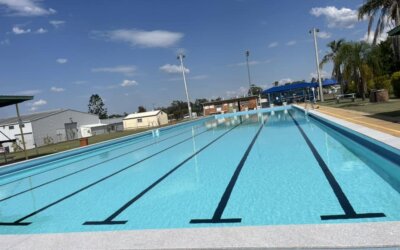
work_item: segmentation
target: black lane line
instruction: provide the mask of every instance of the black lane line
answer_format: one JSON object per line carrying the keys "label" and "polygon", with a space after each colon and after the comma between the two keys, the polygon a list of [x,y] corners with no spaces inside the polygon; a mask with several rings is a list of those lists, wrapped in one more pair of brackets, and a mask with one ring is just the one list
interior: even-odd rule
{"label": "black lane line", "polygon": [[261,131],[264,126],[262,123],[258,130],[244,154],[235,171],[221,198],[212,218],[210,219],[193,219],[189,222],[192,224],[207,223],[240,223],[242,218],[231,218],[223,219],[221,218],[229,200],[237,180],[251,150]]}
{"label": "black lane line", "polygon": [[[190,137],[164,149],[132,164],[117,171],[94,182],[84,187],[83,187],[76,191],[57,200],[21,218],[13,222],[0,222],[0,226],[26,226],[32,223],[30,222],[23,222],[24,220],[37,214],[63,201],[97,184],[118,174],[134,166],[159,154],[168,150],[193,138],[193,136]],[[196,135],[194,135],[194,137],[202,134],[210,130],[208,129]]]}
{"label": "black lane line", "polygon": [[[59,168],[67,166],[72,164],[78,162],[98,156],[107,152],[110,152],[111,150],[104,152],[94,155],[84,158],[64,164],[54,168],[50,169],[34,174],[17,179],[6,183],[0,184],[0,187],[16,182],[41,174],[58,169]],[[187,132],[191,130],[192,129],[189,129],[182,132],[164,139],[156,142],[161,142],[168,139],[173,138]],[[121,148],[128,146],[134,145],[144,141],[136,141],[138,142],[128,143],[129,145],[124,144],[124,145],[119,146],[112,149],[113,150]],[[53,162],[49,162],[44,164],[48,165],[46,164],[50,164]],[[109,145],[105,147],[110,147],[113,145]],[[141,135],[143,136],[137,137],[138,138],[139,138],[146,135]],[[85,152],[81,153],[79,154],[84,154]],[[196,127],[195,129],[199,128],[200,127]],[[58,159],[61,160],[65,160],[63,159]]]}
{"label": "black lane line", "polygon": [[104,220],[102,221],[87,221],[82,225],[101,225],[120,224],[124,224],[128,221],[127,220],[121,221],[114,221],[115,218],[135,202],[138,200],[148,192],[162,181],[181,167],[187,162],[195,156],[210,146],[218,140],[237,127],[241,125],[242,124],[238,124],[222,134],[200,149],[187,158],[176,166],[161,177],[145,189],[140,193],[126,203]]}
{"label": "black lane line", "polygon": [[115,159],[134,152],[161,142],[175,137],[178,135],[175,135],[153,143],[146,145],[131,151],[122,154],[112,158],[110,158],[104,161],[90,165],[87,167],[74,172],[68,174],[57,178],[52,180],[33,187],[19,192],[9,196],[0,199],[0,202],[2,202],[25,193],[44,186],[60,180],[79,173],[87,170],[91,168],[99,166],[105,163]]}
{"label": "black lane line", "polygon": [[341,215],[324,215],[320,216],[322,220],[345,219],[373,218],[378,217],[386,217],[384,213],[367,213],[359,214],[355,211],[350,202],[337,181],[332,173],[312,143],[298,123],[292,115],[290,111],[289,114],[290,115],[313,154],[319,165],[330,185],[345,214]]}

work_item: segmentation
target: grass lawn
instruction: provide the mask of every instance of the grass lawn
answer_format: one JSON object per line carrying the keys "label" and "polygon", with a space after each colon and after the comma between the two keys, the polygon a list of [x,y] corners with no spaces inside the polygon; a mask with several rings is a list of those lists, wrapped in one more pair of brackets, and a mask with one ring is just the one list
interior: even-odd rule
{"label": "grass lawn", "polygon": [[337,105],[336,100],[330,100],[323,103],[319,103],[320,105],[337,108],[347,109],[372,114],[369,116],[376,118],[394,122],[400,122],[400,99],[391,99],[387,102],[381,103],[370,103],[369,100],[362,101],[361,99],[357,99],[354,103],[350,100],[345,100],[338,104]]}
{"label": "grass lawn", "polygon": [[[27,150],[28,158],[30,159],[42,156],[64,151],[75,148],[79,147],[79,139],[75,140],[72,140],[44,146],[35,149],[31,149]],[[146,129],[141,129],[122,131],[94,136],[89,138],[89,145],[96,143],[126,136],[138,133],[152,129],[156,128],[144,128]],[[9,163],[21,161],[25,159],[24,153],[22,151],[18,152],[7,154],[7,158],[9,159],[7,164]],[[5,160],[3,154],[0,154],[0,165],[5,165]],[[180,120],[182,121],[177,121],[173,123],[170,123],[166,126],[186,121],[188,120]]]}

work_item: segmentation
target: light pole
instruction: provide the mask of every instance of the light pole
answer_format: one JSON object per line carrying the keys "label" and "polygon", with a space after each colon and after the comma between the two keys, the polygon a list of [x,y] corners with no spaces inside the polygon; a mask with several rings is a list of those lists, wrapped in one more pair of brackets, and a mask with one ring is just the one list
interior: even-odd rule
{"label": "light pole", "polygon": [[314,41],[315,53],[316,58],[317,74],[319,86],[319,93],[320,101],[323,102],[324,100],[322,85],[320,71],[319,60],[318,51],[317,40],[316,33],[319,32],[319,29],[314,28],[308,32],[311,34],[313,34]]}
{"label": "light pole", "polygon": [[183,62],[183,58],[186,56],[184,54],[180,53],[177,58],[179,61],[180,59],[182,73],[183,77],[184,84],[185,88],[186,95],[188,108],[189,114],[189,118],[192,118],[192,113],[190,103],[188,91],[187,86],[185,74],[185,70]]}
{"label": "light pole", "polygon": [[246,56],[246,60],[248,75],[249,87],[250,95],[253,95],[251,85],[251,79],[250,75],[249,62],[248,58],[250,53],[248,49],[245,54]]}

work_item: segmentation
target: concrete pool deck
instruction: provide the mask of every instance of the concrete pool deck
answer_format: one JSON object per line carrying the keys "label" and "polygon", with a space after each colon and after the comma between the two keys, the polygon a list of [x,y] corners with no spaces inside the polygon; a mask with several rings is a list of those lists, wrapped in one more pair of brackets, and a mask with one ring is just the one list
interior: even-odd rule
{"label": "concrete pool deck", "polygon": [[[321,224],[305,225],[279,225],[213,228],[146,230],[90,232],[85,232],[49,234],[0,235],[0,249],[255,249],[288,248],[390,248],[400,247],[400,222],[371,222],[366,223]],[[400,138],[369,128],[333,117],[317,110],[311,110],[309,112],[383,142],[395,148],[400,149]]]}
{"label": "concrete pool deck", "polygon": [[379,119],[371,117],[371,114],[357,111],[344,109],[340,108],[336,108],[325,106],[320,105],[317,111],[331,116],[351,122],[357,124],[389,134],[394,135],[392,136],[400,137],[400,123],[392,122]]}
{"label": "concrete pool deck", "polygon": [[264,226],[212,228],[182,229],[125,231],[68,233],[58,234],[6,235],[0,236],[1,249],[257,249],[280,248],[345,248],[390,247],[400,246],[400,222],[376,222],[374,223],[335,224]]}

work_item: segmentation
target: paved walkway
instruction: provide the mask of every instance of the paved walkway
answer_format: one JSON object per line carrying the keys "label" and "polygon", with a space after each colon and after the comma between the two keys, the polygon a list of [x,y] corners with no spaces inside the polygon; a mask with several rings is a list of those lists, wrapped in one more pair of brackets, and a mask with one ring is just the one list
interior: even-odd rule
{"label": "paved walkway", "polygon": [[351,110],[330,107],[324,106],[319,105],[319,107],[316,111],[342,119],[356,124],[362,125],[366,127],[380,131],[395,136],[400,137],[400,124],[370,117],[370,114]]}

